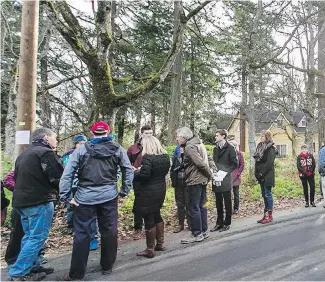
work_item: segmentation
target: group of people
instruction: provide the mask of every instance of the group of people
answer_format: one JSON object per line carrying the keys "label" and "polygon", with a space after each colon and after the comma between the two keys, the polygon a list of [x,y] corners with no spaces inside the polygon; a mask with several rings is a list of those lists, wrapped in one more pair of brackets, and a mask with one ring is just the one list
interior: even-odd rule
{"label": "group of people", "polygon": [[[216,224],[210,231],[227,231],[231,225],[232,213],[237,214],[239,210],[239,187],[244,166],[244,159],[235,140],[227,141],[228,130],[222,129],[216,131],[216,145],[213,151],[213,158],[209,157],[202,141],[187,127],[179,128],[176,133],[177,145],[171,163],[169,156],[149,126],[142,127],[139,140],[126,151],[110,135],[110,126],[103,122],[97,122],[90,128],[93,137],[90,141],[84,136],[76,136],[73,141],[74,147],[59,158],[55,151],[57,146],[56,134],[51,129],[39,128],[33,132],[31,143],[17,158],[14,171],[0,184],[13,190],[12,231],[6,255],[10,280],[41,280],[54,271],[52,267],[43,267],[46,243],[50,230],[54,213],[54,207],[58,199],[67,205],[67,224],[74,236],[70,270],[62,276],[64,281],[81,280],[85,275],[90,250],[98,248],[98,230],[100,234],[101,251],[100,262],[103,276],[110,274],[116,259],[118,242],[118,197],[125,198],[133,186],[135,198],[133,208],[135,229],[137,233],[145,226],[146,248],[135,255],[153,259],[157,251],[166,251],[164,241],[164,222],[161,213],[166,193],[166,176],[170,173],[172,185],[175,189],[175,199],[177,207],[178,223],[174,232],[180,232],[185,229],[186,219],[190,234],[180,242],[184,244],[200,242],[209,237],[207,202],[207,185],[211,180],[217,212]],[[273,205],[272,190],[275,180],[274,162],[276,154],[276,149],[270,131],[262,131],[261,140],[254,155],[256,161],[255,176],[261,187],[262,196],[265,204],[263,218],[257,222],[265,224],[273,220]],[[302,164],[302,174],[309,170]],[[232,206],[231,190],[234,195],[234,205]],[[116,184],[121,177],[121,188]],[[15,245],[15,251],[9,251]]]}

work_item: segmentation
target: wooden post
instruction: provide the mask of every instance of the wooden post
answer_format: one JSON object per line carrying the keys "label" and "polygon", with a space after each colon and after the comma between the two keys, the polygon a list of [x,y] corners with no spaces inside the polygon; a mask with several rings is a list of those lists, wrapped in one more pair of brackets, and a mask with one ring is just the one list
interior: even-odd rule
{"label": "wooden post", "polygon": [[20,47],[19,80],[18,90],[17,107],[16,136],[16,144],[18,148],[18,154],[30,143],[30,138],[31,132],[35,130],[36,124],[36,108],[37,76],[37,60],[38,38],[39,6],[39,0],[24,0],[22,10],[21,36]]}

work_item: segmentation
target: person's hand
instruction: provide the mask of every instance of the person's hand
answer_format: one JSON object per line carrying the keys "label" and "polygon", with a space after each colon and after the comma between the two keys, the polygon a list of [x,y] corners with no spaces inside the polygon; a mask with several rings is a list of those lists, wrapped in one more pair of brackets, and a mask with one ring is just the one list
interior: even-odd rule
{"label": "person's hand", "polygon": [[79,203],[76,202],[74,198],[73,198],[69,201],[70,205],[75,206],[79,206]]}

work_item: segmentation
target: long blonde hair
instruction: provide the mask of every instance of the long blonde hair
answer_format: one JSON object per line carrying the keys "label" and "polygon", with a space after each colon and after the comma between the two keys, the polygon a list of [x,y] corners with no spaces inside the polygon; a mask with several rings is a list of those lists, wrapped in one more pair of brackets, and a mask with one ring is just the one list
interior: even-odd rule
{"label": "long blonde hair", "polygon": [[143,136],[142,140],[141,144],[142,143],[143,150],[142,151],[142,155],[148,154],[149,155],[158,155],[167,154],[167,152],[162,146],[160,142],[156,137],[152,136]]}

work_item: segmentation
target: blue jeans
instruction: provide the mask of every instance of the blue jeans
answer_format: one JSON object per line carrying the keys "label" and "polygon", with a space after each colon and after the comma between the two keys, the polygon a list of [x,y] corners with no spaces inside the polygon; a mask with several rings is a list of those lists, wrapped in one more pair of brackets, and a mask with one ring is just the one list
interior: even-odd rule
{"label": "blue jeans", "polygon": [[273,201],[272,190],[272,186],[266,186],[262,184],[261,185],[261,191],[264,202],[265,207],[264,210],[265,212],[273,209]]}
{"label": "blue jeans", "polygon": [[206,185],[192,185],[188,187],[188,209],[189,217],[191,225],[191,231],[194,236],[196,236],[203,232],[206,232],[208,227],[207,221],[208,219],[207,212],[207,208],[205,207],[206,201],[207,203]]}
{"label": "blue jeans", "polygon": [[15,263],[9,270],[9,277],[21,277],[29,273],[32,268],[36,268],[40,266],[41,261],[37,259],[39,251],[43,246],[49,234],[50,228],[52,224],[52,220],[54,212],[54,206],[53,202],[42,204],[35,206],[23,208],[16,208],[17,212],[20,214],[21,218],[22,227],[25,234],[22,240],[21,245],[21,250],[17,259]]}

